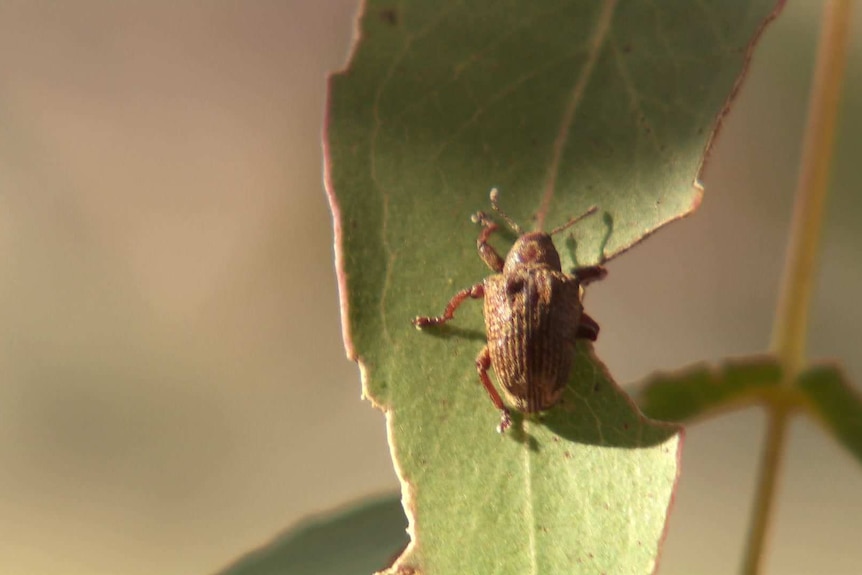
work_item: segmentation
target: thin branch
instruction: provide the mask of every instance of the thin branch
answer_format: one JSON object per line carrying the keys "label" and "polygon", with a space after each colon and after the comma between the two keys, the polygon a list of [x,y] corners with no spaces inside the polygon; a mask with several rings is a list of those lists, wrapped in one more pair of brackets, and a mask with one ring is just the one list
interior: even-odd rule
{"label": "thin branch", "polygon": [[[834,144],[838,111],[845,66],[853,0],[832,0],[825,5],[805,135],[789,245],[781,291],[773,329],[772,347],[784,367],[784,386],[792,386],[804,363],[808,315],[816,268],[816,262]],[[784,451],[788,414],[786,406],[771,406],[767,438],[761,462],[760,473],[742,572],[746,575],[757,575],[762,569]]]}
{"label": "thin branch", "polygon": [[772,347],[787,370],[788,382],[792,380],[804,362],[809,305],[816,269],[816,259],[826,196],[828,189],[830,167],[835,137],[837,115],[845,66],[853,0],[832,0],[825,5],[821,34],[805,133],[790,239],[781,291],[772,334]]}
{"label": "thin branch", "polygon": [[770,409],[767,436],[761,463],[761,470],[756,491],[748,540],[742,570],[742,575],[757,575],[761,570],[763,564],[765,547],[773,512],[779,474],[784,453],[788,414],[787,410],[782,407]]}

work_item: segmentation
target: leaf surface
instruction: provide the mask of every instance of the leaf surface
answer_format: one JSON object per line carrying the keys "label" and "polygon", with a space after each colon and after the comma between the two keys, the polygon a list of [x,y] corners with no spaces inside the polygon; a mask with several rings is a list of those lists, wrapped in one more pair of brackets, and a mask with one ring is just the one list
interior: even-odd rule
{"label": "leaf surface", "polygon": [[653,375],[637,389],[636,401],[645,414],[658,420],[685,423],[744,405],[757,403],[767,394],[776,391],[781,382],[783,371],[776,358],[765,356],[728,360],[716,367],[703,363],[679,371]]}
{"label": "leaf surface", "polygon": [[[499,187],[502,207],[525,228],[550,229],[596,205],[601,213],[576,226],[563,256],[564,267],[597,263],[618,254],[668,222],[694,210],[702,195],[694,183],[717,122],[746,64],[752,42],[776,7],[773,0],[730,0],[719,2],[429,2],[392,3],[368,0],[360,20],[360,37],[347,69],[331,78],[326,135],[327,186],[333,211],[345,341],[349,355],[361,364],[365,395],[386,412],[393,459],[403,486],[413,541],[397,567],[423,573],[647,573],[653,571],[678,468],[679,429],[646,420],[615,385],[588,345],[581,346],[563,403],[539,417],[516,418],[514,429],[502,436],[493,432],[499,416],[477,381],[474,359],[485,342],[480,305],[467,300],[448,327],[418,333],[409,322],[416,315],[437,315],[453,293],[490,275],[474,251],[477,229],[468,216],[488,207],[488,190]],[[514,236],[502,234],[492,240],[504,254]]]}
{"label": "leaf surface", "polygon": [[842,371],[833,365],[816,365],[808,369],[799,376],[798,385],[808,400],[813,416],[858,460],[862,463],[862,394],[847,381]]}

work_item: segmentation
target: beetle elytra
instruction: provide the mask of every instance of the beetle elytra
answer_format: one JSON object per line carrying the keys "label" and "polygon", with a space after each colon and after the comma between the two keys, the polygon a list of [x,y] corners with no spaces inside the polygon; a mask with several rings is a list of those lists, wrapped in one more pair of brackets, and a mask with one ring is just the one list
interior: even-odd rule
{"label": "beetle elytra", "polygon": [[460,291],[451,298],[442,315],[434,317],[419,316],[413,319],[412,324],[419,329],[443,324],[452,319],[457,308],[468,298],[484,298],[484,317],[487,342],[475,360],[479,378],[501,416],[498,432],[504,432],[511,424],[509,410],[488,375],[488,369],[493,368],[508,404],[522,412],[531,413],[547,410],[559,402],[568,381],[577,339],[597,340],[599,325],[584,312],[582,302],[585,285],[605,277],[607,271],[601,265],[576,268],[571,275],[563,273],[559,256],[551,237],[597,211],[594,207],[548,233],[537,231],[526,233],[498,207],[498,190],[492,189],[490,197],[493,209],[519,236],[504,260],[487,241],[498,226],[480,211],[471,218],[483,227],[476,242],[480,257],[495,273],[477,284]]}

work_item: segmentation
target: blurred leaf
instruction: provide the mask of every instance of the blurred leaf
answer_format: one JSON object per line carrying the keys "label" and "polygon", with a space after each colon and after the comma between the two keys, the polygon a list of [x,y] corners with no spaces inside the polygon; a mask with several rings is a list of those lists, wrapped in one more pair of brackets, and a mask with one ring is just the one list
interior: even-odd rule
{"label": "blurred leaf", "polygon": [[816,417],[856,458],[862,462],[862,395],[845,379],[844,375],[837,367],[829,365],[819,365],[810,368],[800,375],[798,385],[808,399]]}
{"label": "blurred leaf", "polygon": [[354,507],[331,515],[306,521],[278,537],[272,542],[238,560],[218,575],[365,575],[386,565],[407,543],[406,522],[399,499],[393,496],[371,502],[365,501]]}
{"label": "blurred leaf", "polygon": [[781,383],[782,370],[777,360],[771,357],[762,356],[727,361],[716,367],[703,363],[680,371],[653,375],[636,390],[636,401],[646,415],[657,420],[677,422],[685,422],[760,401],[763,397],[764,390],[777,387]]}
{"label": "blurred leaf", "polygon": [[694,182],[716,123],[746,63],[749,45],[776,4],[771,0],[731,0],[719,2],[520,2],[386,2],[366,1],[359,37],[349,68],[331,79],[327,132],[327,184],[335,222],[338,272],[348,355],[361,363],[365,395],[386,411],[391,447],[418,541],[402,559],[401,566],[429,573],[503,573],[652,572],[676,475],[679,441],[675,428],[646,421],[610,379],[587,345],[581,348],[564,403],[541,417],[517,421],[513,432],[500,436],[493,431],[499,417],[477,382],[474,360],[484,341],[480,305],[467,301],[450,327],[417,333],[409,323],[415,315],[439,313],[452,293],[490,274],[475,253],[476,230],[468,215],[488,206],[488,189],[498,185],[505,210],[526,228],[532,217],[546,230],[596,204],[604,214],[584,221],[574,230],[576,258],[564,251],[564,263],[592,264],[623,251],[662,225],[693,210],[701,198]]}

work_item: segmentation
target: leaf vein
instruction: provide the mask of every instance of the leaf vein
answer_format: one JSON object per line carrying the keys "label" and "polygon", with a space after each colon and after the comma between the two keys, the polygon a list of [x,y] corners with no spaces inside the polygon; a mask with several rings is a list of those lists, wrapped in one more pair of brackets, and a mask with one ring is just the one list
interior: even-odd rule
{"label": "leaf vein", "polygon": [[551,162],[549,166],[544,193],[537,214],[536,224],[537,230],[542,228],[549,205],[554,194],[563,151],[566,145],[571,127],[596,63],[602,51],[609,32],[616,6],[618,0],[606,0],[603,5],[597,21],[594,33],[590,40],[587,58],[577,77],[571,92],[564,112],[559,131],[553,145]]}

